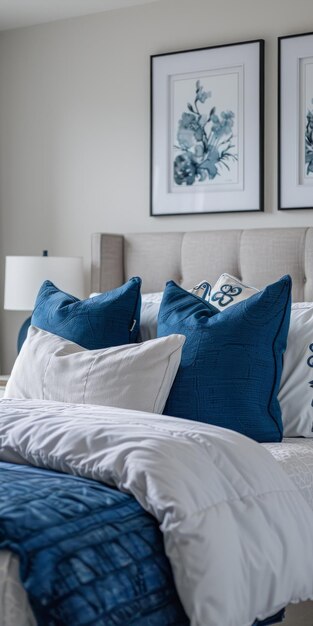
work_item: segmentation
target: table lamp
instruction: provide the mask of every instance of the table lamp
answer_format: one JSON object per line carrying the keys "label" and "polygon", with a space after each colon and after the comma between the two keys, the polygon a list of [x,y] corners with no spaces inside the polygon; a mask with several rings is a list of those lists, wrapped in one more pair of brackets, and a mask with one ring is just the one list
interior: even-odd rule
{"label": "table lamp", "polygon": [[[25,311],[32,311],[34,307],[37,294],[42,284],[45,280],[49,280],[55,284],[58,288],[79,298],[84,298],[83,281],[83,261],[82,257],[64,257],[48,256],[48,251],[43,251],[43,256],[7,256],[5,268],[5,283],[4,306],[4,310]],[[19,352],[27,334],[28,328],[31,322],[31,316],[23,324],[18,335],[17,348]]]}

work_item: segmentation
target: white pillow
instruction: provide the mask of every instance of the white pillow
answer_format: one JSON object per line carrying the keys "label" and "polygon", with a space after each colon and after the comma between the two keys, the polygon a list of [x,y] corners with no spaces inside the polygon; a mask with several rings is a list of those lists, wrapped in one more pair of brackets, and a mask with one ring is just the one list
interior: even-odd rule
{"label": "white pillow", "polygon": [[151,293],[141,294],[142,302],[143,303],[148,303],[146,302],[152,303],[156,303],[160,304],[163,296],[163,292],[155,292]]}
{"label": "white pillow", "polygon": [[39,399],[75,403],[98,404],[156,413],[162,413],[180,363],[182,348],[186,338],[181,335],[171,335],[139,344],[132,344],[97,350],[87,350],[74,343],[32,326],[28,330],[27,338],[14,365],[11,376],[7,384],[4,397],[11,398]]}
{"label": "white pillow", "polygon": [[157,327],[158,315],[161,301],[163,296],[163,292],[157,292],[153,293],[142,294],[142,298],[140,318],[140,326],[139,330],[138,341],[146,341],[157,337]]}
{"label": "white pillow", "polygon": [[237,278],[227,273],[223,273],[212,288],[209,299],[210,303],[220,310],[224,310],[229,306],[246,299],[260,291],[253,287],[244,284]]}
{"label": "white pillow", "polygon": [[280,389],[278,397],[281,406],[285,437],[295,437],[300,436],[313,437],[313,408],[312,404],[313,398],[313,303],[296,303],[292,305],[290,326],[286,351],[284,355],[284,361]]}
{"label": "white pillow", "polygon": [[140,325],[138,339],[139,342],[142,342],[153,339],[157,337],[157,329],[158,315],[160,307],[160,303],[146,301],[148,302],[142,302],[141,308],[140,321]]}
{"label": "white pillow", "polygon": [[[148,302],[157,303],[161,303],[162,298],[163,296],[163,292],[155,292],[151,293],[141,294],[141,298],[143,303]],[[89,295],[90,298],[95,297],[101,295],[101,292],[94,292]]]}

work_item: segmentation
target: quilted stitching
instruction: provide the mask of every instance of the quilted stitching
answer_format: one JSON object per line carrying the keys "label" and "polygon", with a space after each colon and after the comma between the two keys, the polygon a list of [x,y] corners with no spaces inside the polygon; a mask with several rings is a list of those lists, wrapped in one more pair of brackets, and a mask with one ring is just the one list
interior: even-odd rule
{"label": "quilted stitching", "polygon": [[130,624],[138,626],[188,625],[188,621],[177,596],[169,563],[164,553],[162,536],[155,519],[145,512],[133,497],[91,480],[40,469],[0,463],[0,548],[8,548],[19,554],[21,565],[21,578],[28,595],[39,626],[113,626]]}

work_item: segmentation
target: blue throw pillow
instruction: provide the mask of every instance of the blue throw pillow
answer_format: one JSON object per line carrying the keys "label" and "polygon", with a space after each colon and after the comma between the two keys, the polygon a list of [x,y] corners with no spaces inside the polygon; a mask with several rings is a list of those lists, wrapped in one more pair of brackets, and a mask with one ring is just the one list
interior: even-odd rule
{"label": "blue throw pillow", "polygon": [[111,347],[135,342],[139,330],[141,297],[140,293],[141,281],[140,277],[134,277],[120,287],[85,300],[81,300],[60,290],[50,281],[45,281],[39,290],[31,320],[31,324],[49,332],[60,336],[76,343],[87,349],[97,349]]}
{"label": "blue throw pillow", "polygon": [[160,309],[158,324],[158,337],[178,332],[187,336],[183,349],[181,364],[164,410],[164,414],[200,421],[235,430],[260,442],[281,441],[283,430],[280,407],[277,398],[282,369],[282,356],[286,346],[290,318],[291,300],[291,277],[285,276],[259,293],[220,312],[213,306],[187,292],[171,281],[167,283]]}

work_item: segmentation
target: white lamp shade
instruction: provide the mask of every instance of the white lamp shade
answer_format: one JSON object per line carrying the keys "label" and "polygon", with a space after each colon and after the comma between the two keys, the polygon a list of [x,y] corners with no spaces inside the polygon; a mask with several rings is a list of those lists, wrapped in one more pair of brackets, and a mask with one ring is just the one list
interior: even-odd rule
{"label": "white lamp shade", "polygon": [[30,256],[7,256],[5,270],[5,284],[4,309],[11,310],[32,311],[34,307],[37,294],[42,284],[45,280],[50,280],[60,289],[79,298],[84,298],[83,279],[83,263],[81,257]]}

